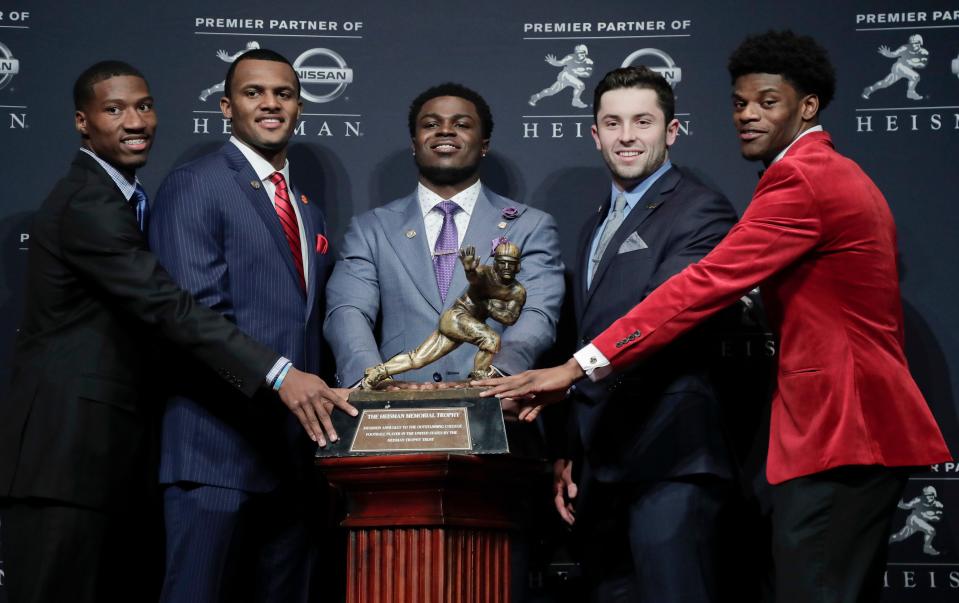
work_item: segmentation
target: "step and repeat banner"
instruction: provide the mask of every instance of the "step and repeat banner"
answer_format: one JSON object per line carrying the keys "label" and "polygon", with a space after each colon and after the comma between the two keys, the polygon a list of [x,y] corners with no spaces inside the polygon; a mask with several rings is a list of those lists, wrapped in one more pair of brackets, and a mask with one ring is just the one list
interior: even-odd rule
{"label": "step and repeat banner", "polygon": [[[417,183],[406,122],[409,103],[422,89],[446,81],[458,81],[484,94],[493,109],[495,128],[483,171],[484,182],[499,193],[552,213],[557,218],[568,265],[580,226],[608,193],[608,174],[590,136],[592,89],[605,72],[620,65],[645,64],[661,72],[675,88],[681,132],[670,158],[726,194],[741,212],[750,198],[761,166],[741,160],[732,123],[727,57],[746,34],[787,27],[815,37],[828,48],[838,73],[838,94],[822,118],[838,149],[858,162],[886,194],[898,224],[907,345],[911,367],[954,451],[959,453],[959,311],[959,235],[959,2],[907,1],[771,3],[687,1],[604,0],[590,3],[537,0],[519,2],[288,0],[282,2],[169,0],[147,6],[108,0],[69,3],[46,0],[4,0],[0,7],[0,256],[0,378],[6,386],[10,351],[20,314],[31,214],[67,167],[80,142],[73,128],[72,83],[81,70],[97,60],[117,57],[143,70],[155,95],[160,127],[150,162],[138,175],[151,194],[172,166],[215,149],[227,139],[231,128],[217,108],[227,66],[241,51],[258,46],[279,51],[289,58],[301,76],[304,112],[290,149],[292,178],[309,196],[322,202],[335,245],[352,215],[411,192]],[[947,463],[916,475],[909,483],[895,521],[883,601],[955,601],[959,596],[959,464]],[[910,53],[928,60],[906,64]]]}

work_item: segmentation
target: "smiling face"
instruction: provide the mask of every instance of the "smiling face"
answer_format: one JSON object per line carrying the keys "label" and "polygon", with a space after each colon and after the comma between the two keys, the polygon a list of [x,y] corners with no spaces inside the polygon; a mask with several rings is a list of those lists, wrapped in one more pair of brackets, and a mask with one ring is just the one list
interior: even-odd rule
{"label": "smiling face", "polygon": [[82,137],[84,146],[132,180],[136,169],[146,164],[157,123],[153,100],[145,80],[136,76],[115,76],[92,85],[93,95],[87,103],[75,113],[75,127]]}
{"label": "smiling face", "polygon": [[479,160],[488,151],[489,140],[482,137],[483,126],[473,103],[463,98],[452,96],[442,96],[426,101],[417,115],[412,145],[416,163],[419,169],[421,183],[447,198],[475,183],[479,176]]}
{"label": "smiling face", "polygon": [[743,157],[750,160],[759,160],[768,166],[779,153],[786,148],[804,131],[818,124],[819,98],[815,95],[801,95],[799,91],[779,74],[756,73],[739,76],[734,83],[733,100],[733,117],[738,133]]}
{"label": "smiling face", "polygon": [[281,169],[285,162],[288,142],[296,126],[302,106],[298,93],[299,88],[295,74],[290,66],[279,61],[248,59],[238,63],[233,74],[231,89],[221,101],[221,109],[225,117],[232,120],[233,135],[254,149],[277,169]]}
{"label": "smiling face", "polygon": [[665,161],[668,155],[668,147],[674,143],[678,134],[679,122],[675,119],[667,123],[664,114],[657,101],[656,92],[651,89],[631,87],[609,90],[601,95],[595,123],[591,129],[597,150],[601,152],[616,184],[621,190],[631,189],[659,168]]}

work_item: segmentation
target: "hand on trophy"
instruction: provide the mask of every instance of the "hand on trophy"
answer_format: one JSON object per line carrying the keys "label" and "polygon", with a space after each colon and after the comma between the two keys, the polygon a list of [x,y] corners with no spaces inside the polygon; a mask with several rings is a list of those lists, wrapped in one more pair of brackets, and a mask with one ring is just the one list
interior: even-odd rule
{"label": "hand on trophy", "polygon": [[473,381],[470,385],[490,388],[480,394],[483,397],[495,396],[501,399],[510,398],[519,406],[518,416],[522,420],[529,422],[534,421],[544,407],[564,400],[567,392],[573,383],[586,375],[574,357],[564,364],[553,368],[526,371],[517,375],[499,378]]}
{"label": "hand on trophy", "polygon": [[278,392],[281,400],[298,419],[312,440],[325,447],[328,439],[334,443],[338,438],[329,415],[335,407],[356,417],[359,411],[347,401],[349,389],[331,388],[320,378],[315,375],[301,371],[291,366]]}

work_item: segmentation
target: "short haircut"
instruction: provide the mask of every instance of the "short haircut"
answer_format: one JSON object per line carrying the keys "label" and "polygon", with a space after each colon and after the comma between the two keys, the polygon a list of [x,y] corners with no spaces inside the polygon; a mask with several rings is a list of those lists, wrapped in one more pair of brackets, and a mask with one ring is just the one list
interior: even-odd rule
{"label": "short haircut", "polygon": [[273,61],[286,64],[290,67],[295,76],[297,97],[299,97],[301,86],[298,75],[289,60],[278,52],[269,49],[261,48],[256,48],[245,52],[235,59],[230,65],[225,76],[224,87],[224,94],[227,98],[231,96],[231,88],[236,68],[242,61],[249,60],[258,60]]}
{"label": "short haircut", "polygon": [[125,62],[117,60],[105,60],[92,65],[82,72],[75,81],[73,88],[73,102],[76,110],[82,110],[94,97],[93,87],[98,83],[117,76],[131,76],[138,77],[146,81],[141,72],[131,65]]}
{"label": "short haircut", "polygon": [[772,30],[763,34],[747,37],[732,54],[729,59],[728,68],[733,85],[739,77],[750,74],[765,73],[779,75],[793,86],[801,95],[814,94],[819,98],[819,110],[824,110],[834,97],[836,85],[836,73],[826,50],[811,37],[798,35],[789,30],[779,31]]}
{"label": "short haircut", "polygon": [[662,75],[645,66],[635,66],[621,67],[608,72],[597,85],[594,91],[593,106],[594,123],[598,115],[602,95],[612,90],[628,88],[650,89],[656,93],[657,103],[663,112],[667,124],[675,117],[675,98],[672,87]]}
{"label": "short haircut", "polygon": [[490,139],[494,124],[489,105],[481,95],[473,90],[457,83],[448,82],[430,88],[419,94],[411,103],[408,118],[408,124],[411,138],[415,136],[416,120],[423,106],[432,99],[445,96],[449,96],[461,98],[470,102],[474,105],[481,122],[483,139]]}

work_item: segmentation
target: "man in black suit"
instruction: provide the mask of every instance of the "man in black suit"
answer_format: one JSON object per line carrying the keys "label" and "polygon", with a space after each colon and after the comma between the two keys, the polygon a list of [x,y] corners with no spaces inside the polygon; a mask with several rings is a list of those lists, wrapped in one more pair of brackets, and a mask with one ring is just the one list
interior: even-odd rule
{"label": "man in black suit", "polygon": [[[702,332],[686,338],[641,367],[609,379],[578,382],[572,397],[570,431],[582,460],[561,459],[555,463],[554,497],[558,513],[583,536],[586,570],[593,596],[597,601],[719,601],[717,562],[717,517],[731,493],[732,463],[722,431],[719,402],[707,375],[707,352]],[[595,89],[593,137],[612,175],[611,189],[604,194],[598,213],[583,226],[575,267],[574,298],[578,337],[586,343],[667,279],[708,253],[724,236],[738,218],[728,200],[670,162],[667,152],[679,134],[672,89],[663,77],[644,67],[627,67],[609,72]]]}
{"label": "man in black suit", "polygon": [[333,406],[355,413],[341,390],[331,390],[319,377],[293,369],[286,359],[247,337],[221,315],[195,303],[191,296],[177,287],[147,248],[142,232],[150,209],[134,172],[146,162],[156,125],[153,101],[143,75],[126,63],[111,61],[95,64],[80,75],[74,87],[75,124],[83,143],[67,176],[56,185],[35,216],[31,238],[25,312],[15,346],[11,392],[0,406],[0,495],[6,575],[11,603],[136,600],[142,568],[149,556],[139,540],[144,531],[137,523],[138,488],[154,477],[145,462],[149,438],[148,351],[158,342],[168,342],[212,369],[248,398],[262,387],[273,387],[315,441],[336,437],[328,418]]}

